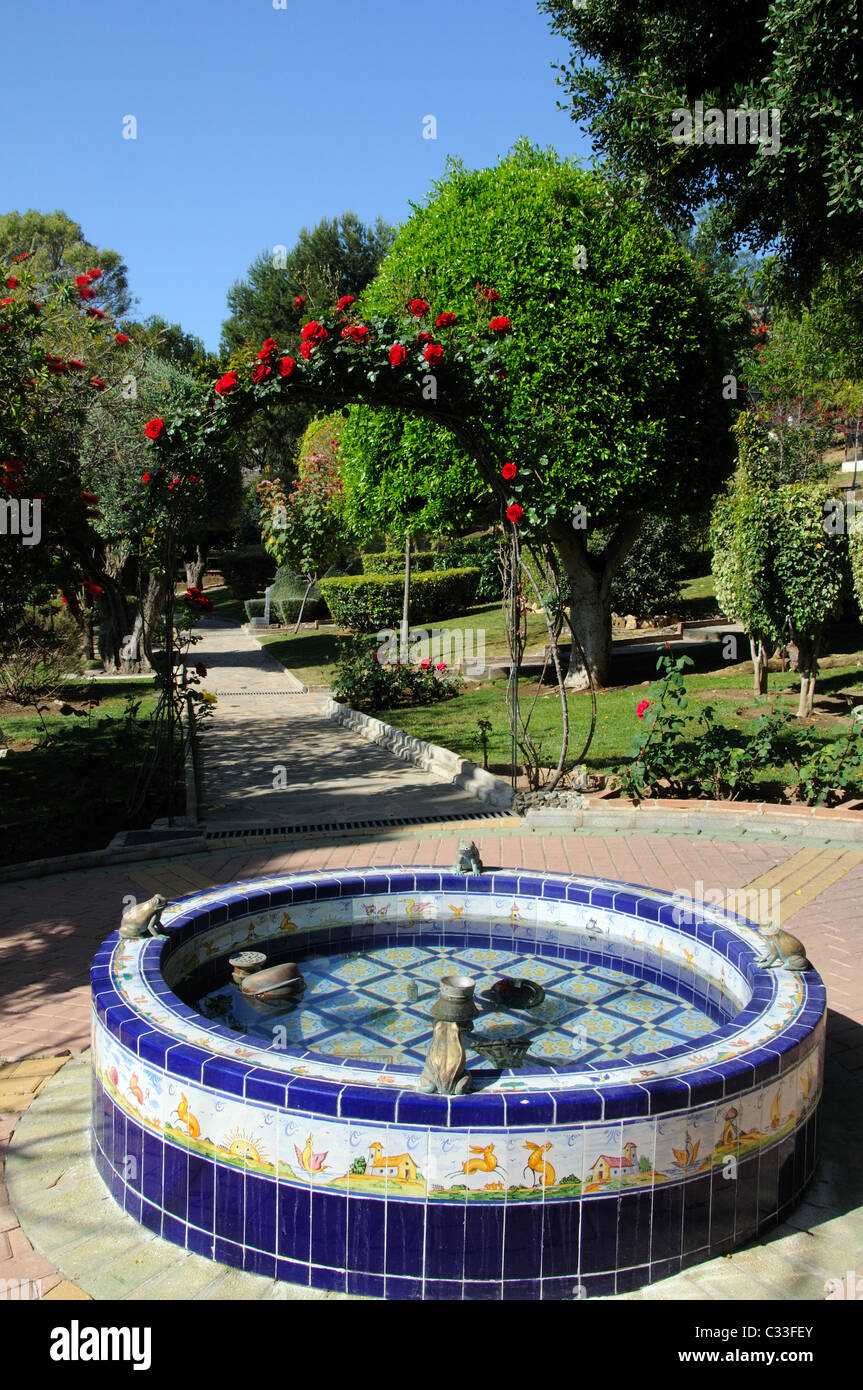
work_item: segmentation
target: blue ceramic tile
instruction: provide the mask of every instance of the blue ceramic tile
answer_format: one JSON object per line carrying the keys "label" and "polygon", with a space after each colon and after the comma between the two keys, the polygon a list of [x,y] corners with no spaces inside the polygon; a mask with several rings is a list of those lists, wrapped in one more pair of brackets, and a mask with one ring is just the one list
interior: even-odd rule
{"label": "blue ceramic tile", "polygon": [[163,1216],[161,1238],[186,1249],[187,1235],[187,1228],[185,1223],[166,1213]]}
{"label": "blue ceramic tile", "polygon": [[466,1208],[464,1202],[442,1202],[430,1201],[427,1206],[426,1221],[425,1267],[424,1272],[425,1280],[448,1279],[462,1280],[464,1264]]}
{"label": "blue ceramic tile", "polygon": [[209,1061],[211,1054],[203,1049],[182,1042],[171,1049],[166,1058],[166,1067],[172,1076],[186,1079],[200,1084],[204,1065]]}
{"label": "blue ceramic tile", "polygon": [[287,1109],[287,1088],[289,1078],[283,1074],[260,1067],[252,1070],[245,1076],[245,1097],[249,1099],[266,1102],[280,1110]]}
{"label": "blue ceramic tile", "polygon": [[555,1092],[556,1124],[575,1124],[601,1120],[603,1116],[603,1096],[600,1090],[585,1086],[569,1092],[560,1091]]}
{"label": "blue ceramic tile", "polygon": [[114,1138],[113,1165],[115,1169],[131,1187],[140,1192],[142,1187],[143,1157],[143,1132],[130,1121],[127,1126],[124,1117],[115,1110],[114,1123]]}
{"label": "blue ceramic tile", "polygon": [[702,1177],[692,1178],[683,1184],[683,1229],[682,1252],[684,1256],[697,1251],[706,1251],[710,1237],[711,1177],[708,1173]]}
{"label": "blue ceramic tile", "polygon": [[247,1247],[244,1252],[244,1259],[243,1268],[248,1272],[260,1275],[269,1279],[274,1279],[276,1274],[276,1260],[275,1256],[255,1249],[251,1249]]}
{"label": "blue ceramic tile", "polygon": [[555,1123],[555,1106],[551,1095],[544,1092],[536,1092],[528,1094],[505,1093],[506,1119],[507,1126],[523,1127],[528,1125],[532,1128]]}
{"label": "blue ceramic tile", "polygon": [[504,1282],[502,1292],[502,1301],[539,1301],[542,1296],[541,1292],[542,1288],[539,1278],[532,1280],[523,1280]]}
{"label": "blue ceramic tile", "polygon": [[142,1202],[140,1216],[136,1218],[140,1221],[143,1226],[157,1235],[161,1235],[163,1213],[161,1209],[144,1199]]}
{"label": "blue ceramic tile", "polygon": [[[450,1123],[453,1128],[479,1128],[502,1127],[505,1122],[505,1108],[503,1094],[479,1090],[463,1096],[453,1096],[450,1106]],[[403,1111],[400,1103],[398,1115],[400,1121],[403,1117]]]}
{"label": "blue ceramic tile", "polygon": [[421,1276],[423,1271],[425,1234],[425,1202],[401,1202],[394,1199],[387,1199],[386,1245],[386,1276]]}
{"label": "blue ceramic tile", "polygon": [[[503,1273],[504,1280],[538,1281],[541,1274],[542,1256],[544,1240],[544,1203],[540,1201],[511,1202],[506,1204]],[[577,1264],[578,1232],[578,1222],[576,1218],[574,1250]],[[552,1240],[559,1240],[560,1233],[557,1225],[553,1223]],[[563,1203],[569,1209],[575,1204]],[[571,1237],[571,1221],[567,1226]],[[558,1203],[549,1203],[549,1209]]]}
{"label": "blue ceramic tile", "polygon": [[649,1274],[649,1266],[643,1265],[639,1267],[618,1271],[616,1276],[615,1289],[616,1294],[624,1294],[640,1288],[647,1282]]}
{"label": "blue ceramic tile", "polygon": [[311,1286],[339,1293],[346,1293],[348,1276],[346,1271],[328,1267],[319,1267],[313,1264],[311,1268],[310,1277]]}
{"label": "blue ceramic tile", "polygon": [[356,1198],[352,1196],[348,1198],[347,1253],[347,1267],[349,1271],[383,1274],[385,1270],[386,1251],[385,1242],[385,1201]]}
{"label": "blue ceramic tile", "polygon": [[651,1265],[668,1260],[679,1260],[682,1248],[683,1184],[674,1184],[655,1188],[653,1195],[650,1259]]}
{"label": "blue ceramic tile", "polygon": [[348,1206],[347,1194],[311,1191],[311,1262],[313,1266],[326,1266],[345,1269],[345,1254],[347,1246]]}
{"label": "blue ceramic tile", "polygon": [[648,1264],[650,1257],[652,1214],[652,1190],[625,1192],[621,1195],[617,1239],[616,1265],[617,1271]]}
{"label": "blue ceramic tile", "polygon": [[164,1144],[163,1200],[161,1204],[166,1212],[183,1222],[187,1220],[189,1180],[189,1153],[170,1144]]}
{"label": "blue ceramic tile", "polygon": [[[384,1295],[388,1300],[407,1301],[420,1301],[423,1297],[423,1285],[421,1279],[399,1278],[387,1275],[384,1282]],[[368,1291],[370,1296],[381,1297],[381,1293],[377,1292],[379,1285],[377,1276],[361,1275],[349,1275],[349,1292],[361,1292],[361,1287],[351,1288],[351,1280],[368,1281]]]}
{"label": "blue ceramic tile", "polygon": [[317,1114],[335,1116],[339,1115],[339,1093],[344,1089],[341,1085],[305,1078],[295,1078],[290,1081],[287,1102],[289,1108],[307,1110]]}
{"label": "blue ceramic tile", "polygon": [[492,1301],[501,1301],[502,1286],[501,1281],[496,1281],[465,1281],[463,1297],[465,1302]]}
{"label": "blue ceramic tile", "polygon": [[143,1136],[141,1167],[141,1191],[145,1198],[161,1207],[163,1202],[163,1162],[165,1146],[162,1141],[145,1130]]}
{"label": "blue ceramic tile", "polygon": [[140,1194],[127,1185],[124,1192],[123,1203],[125,1211],[134,1219],[140,1221],[141,1217],[142,1201]]}
{"label": "blue ceramic tile", "polygon": [[499,1285],[503,1275],[503,1252],[505,1209],[503,1202],[485,1205],[467,1203],[464,1250],[464,1281],[496,1281]]}
{"label": "blue ceramic tile", "polygon": [[308,1263],[304,1263],[287,1259],[277,1258],[275,1279],[308,1288],[310,1281],[310,1269]]}
{"label": "blue ceramic tile", "polygon": [[758,1209],[757,1204],[758,1155],[752,1158],[739,1161],[737,1170],[735,1224],[735,1241],[740,1244],[754,1235],[757,1228]]}
{"label": "blue ceramic tile", "polygon": [[280,1259],[287,1259],[308,1265],[311,1246],[311,1194],[309,1189],[292,1184],[280,1183],[278,1191],[277,1218],[277,1253]]}
{"label": "blue ceramic tile", "polygon": [[426,1279],[423,1286],[425,1301],[462,1301],[464,1297],[464,1286],[461,1281],[445,1280],[436,1280]]}
{"label": "blue ceramic tile", "polygon": [[245,1217],[244,1244],[258,1251],[275,1254],[277,1242],[277,1185],[275,1181],[247,1171],[245,1177]]}
{"label": "blue ceramic tile", "polygon": [[244,1213],[245,1179],[244,1173],[231,1170],[217,1163],[215,1173],[215,1193],[216,1235],[227,1241],[242,1245],[244,1236]]}
{"label": "blue ceramic tile", "polygon": [[214,1259],[219,1263],[243,1269],[244,1251],[242,1246],[234,1242],[217,1236],[214,1243],[215,1251]]}
{"label": "blue ceramic tile", "polygon": [[[352,1119],[369,1119],[383,1123],[395,1121],[398,1096],[396,1091],[385,1091],[381,1088],[354,1086],[347,1085],[340,1091],[338,1112],[340,1117]],[[294,1082],[290,1092],[292,1105],[294,1102]]]}
{"label": "blue ceramic tile", "polygon": [[188,1191],[187,1219],[189,1223],[205,1231],[212,1232],[214,1227],[215,1181],[215,1164],[206,1159],[191,1153],[188,1158],[188,1173],[187,1177]]}
{"label": "blue ceramic tile", "polygon": [[602,1093],[604,1106],[603,1119],[610,1120],[619,1118],[646,1117],[650,1112],[650,1098],[648,1092],[637,1085],[618,1088],[604,1088]]}
{"label": "blue ceramic tile", "polygon": [[689,1090],[684,1081],[674,1077],[668,1077],[656,1080],[645,1079],[640,1083],[650,1096],[650,1115],[657,1115],[689,1107]]}
{"label": "blue ceramic tile", "polygon": [[712,1254],[719,1253],[733,1243],[734,1237],[737,1180],[733,1176],[725,1177],[722,1169],[711,1174],[710,1215],[710,1249]]}
{"label": "blue ceramic tile", "polygon": [[397,1123],[402,1124],[447,1126],[449,1112],[449,1098],[435,1095],[427,1095],[416,1092],[403,1091],[397,1093]]}
{"label": "blue ceramic tile", "polygon": [[202,1084],[218,1091],[242,1098],[244,1094],[246,1077],[254,1069],[242,1063],[223,1058],[214,1057],[205,1063],[202,1072]]}

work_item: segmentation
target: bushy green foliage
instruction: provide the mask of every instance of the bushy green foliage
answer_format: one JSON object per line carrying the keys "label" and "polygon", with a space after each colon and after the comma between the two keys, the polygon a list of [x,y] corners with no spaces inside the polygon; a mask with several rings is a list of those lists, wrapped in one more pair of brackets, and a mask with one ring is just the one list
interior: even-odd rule
{"label": "bushy green foliage", "polygon": [[273,580],[276,572],[276,560],[266,552],[262,544],[241,546],[234,551],[226,551],[220,556],[219,567],[225,582],[231,590],[235,598],[241,600],[253,598],[263,591]]}
{"label": "bushy green foliage", "polygon": [[[632,614],[640,620],[672,610],[679,600],[684,569],[683,556],[683,524],[678,518],[650,515],[646,519],[637,539],[611,582],[611,602],[613,611],[622,615]],[[592,537],[591,550],[600,550],[608,538],[608,532],[602,532]]]}
{"label": "bushy green foliage", "polygon": [[463,537],[454,537],[447,541],[445,549],[435,556],[435,568],[474,566],[479,567],[480,577],[476,592],[476,602],[493,602],[502,598],[503,584],[500,567],[499,546],[500,542],[499,535],[491,534],[485,536]]}
{"label": "bushy green foliage", "polygon": [[379,646],[376,637],[366,635],[341,644],[339,659],[334,667],[332,686],[334,698],[360,710],[384,710],[407,706],[432,704],[451,698],[463,687],[461,678],[449,672],[442,662],[439,669],[428,660],[418,664],[400,663],[382,663],[379,659]]}
{"label": "bushy green foliage", "polygon": [[[396,551],[364,553],[360,556],[364,574],[393,574],[404,568],[404,553]],[[437,555],[432,552],[417,552],[411,554],[411,574],[428,571],[434,568]]]}
{"label": "bushy green foliage", "polygon": [[833,803],[848,791],[858,791],[863,781],[863,719],[851,717],[846,732],[833,742],[823,743],[811,729],[791,723],[785,710],[765,708],[751,732],[728,727],[717,718],[717,705],[701,704],[697,718],[690,714],[683,672],[694,663],[687,657],[674,658],[663,653],[656,666],[661,675],[648,689],[647,697],[638,707],[639,726],[630,753],[630,762],[619,769],[621,791],[637,800],[647,796],[705,797],[731,800],[759,794],[759,775],[767,768],[793,767],[796,780],[789,787],[792,795],[811,804]]}
{"label": "bushy green foliage", "polygon": [[[398,626],[401,619],[404,588],[403,575],[360,575],[320,580],[320,591],[337,625],[356,632],[365,632]],[[413,623],[424,623],[441,618],[463,614],[475,600],[480,571],[475,567],[463,567],[458,569],[420,573],[412,577],[409,618]]]}

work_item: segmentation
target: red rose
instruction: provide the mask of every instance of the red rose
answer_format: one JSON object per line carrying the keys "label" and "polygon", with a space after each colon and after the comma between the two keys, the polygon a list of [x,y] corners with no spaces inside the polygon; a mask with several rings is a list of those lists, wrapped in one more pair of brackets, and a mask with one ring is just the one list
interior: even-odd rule
{"label": "red rose", "polygon": [[295,360],[291,356],[286,356],[281,359],[279,368],[281,376],[286,378],[291,376],[295,370],[296,364]]}
{"label": "red rose", "polygon": [[506,334],[510,332],[512,327],[510,319],[506,317],[496,317],[489,321],[489,328],[492,332]]}
{"label": "red rose", "polygon": [[359,344],[366,340],[370,331],[367,325],[359,324],[351,324],[344,327],[341,332],[342,338],[349,338]]}
{"label": "red rose", "polygon": [[437,318],[435,324],[436,327],[441,328],[449,327],[456,322],[456,314],[449,312],[443,312]]}
{"label": "red rose", "polygon": [[302,358],[305,360],[309,360],[314,346],[309,342],[303,342],[300,349]]}
{"label": "red rose", "polygon": [[105,389],[105,383],[103,380],[94,377],[89,379],[89,384],[91,384],[95,389],[100,390]]}
{"label": "red rose", "polygon": [[523,509],[520,504],[514,503],[507,507],[506,513],[507,517],[514,525],[518,525],[523,515]]}
{"label": "red rose", "polygon": [[99,498],[91,493],[85,492],[81,492],[81,499],[88,503],[98,504]]}
{"label": "red rose", "polygon": [[264,342],[258,356],[258,360],[265,361],[271,356],[276,349],[277,345],[274,339],[268,337]]}
{"label": "red rose", "polygon": [[14,302],[11,297],[7,297],[0,300],[0,304],[5,305],[10,304]]}
{"label": "red rose", "polygon": [[272,374],[272,368],[263,362],[259,362],[254,368],[252,372],[252,378],[253,382],[258,383],[264,380]]}
{"label": "red rose", "polygon": [[23,467],[19,462],[13,461],[8,461],[3,464],[4,471],[8,473],[19,473],[23,472]]}
{"label": "red rose", "polygon": [[104,592],[102,587],[85,580],[83,587],[87,593],[94,594],[99,594]]}
{"label": "red rose", "polygon": [[115,340],[118,344],[122,345],[126,345],[129,341],[129,337],[125,333],[119,332],[115,335]]}
{"label": "red rose", "polygon": [[304,305],[305,305],[308,299],[304,296],[297,296],[294,301],[294,308],[299,309]]}
{"label": "red rose", "polygon": [[16,254],[13,258],[13,262],[21,262],[29,258],[32,253],[28,252]]}
{"label": "red rose", "polygon": [[433,335],[426,331],[422,331],[416,335],[416,343],[421,345],[427,343],[432,343],[434,340]]}
{"label": "red rose", "polygon": [[86,287],[82,287],[79,292],[82,299],[87,300],[95,299],[95,292],[92,288]]}
{"label": "red rose", "polygon": [[102,277],[103,273],[102,269],[93,269],[88,272],[88,276],[90,280],[96,280]]}
{"label": "red rose", "polygon": [[652,701],[644,700],[637,705],[637,716],[640,720],[643,719],[647,709],[651,707]]}
{"label": "red rose", "polygon": [[16,276],[11,276],[6,280],[5,284],[7,288],[12,289],[17,288],[21,282]]}
{"label": "red rose", "polygon": [[207,676],[207,668],[203,662],[197,662],[195,666],[195,670],[197,674],[203,678]]}
{"label": "red rose", "polygon": [[430,366],[436,366],[440,364],[445,356],[444,349],[441,345],[431,343],[426,347],[423,355]]}
{"label": "red rose", "polygon": [[165,423],[161,417],[155,417],[148,422],[145,427],[145,433],[148,438],[152,440],[158,439],[164,431]]}
{"label": "red rose", "polygon": [[88,315],[98,319],[104,318],[104,312],[97,308],[91,307],[86,310]]}
{"label": "red rose", "polygon": [[500,294],[496,290],[488,288],[484,288],[480,290],[483,298],[488,302],[491,303],[497,302],[500,298]]}
{"label": "red rose", "polygon": [[422,317],[428,311],[429,305],[424,299],[414,299],[410,301],[409,307],[411,314],[416,317]]}
{"label": "red rose", "polygon": [[338,301],[337,307],[340,312],[342,312],[355,302],[356,297],[352,295],[346,295],[341,297]]}
{"label": "red rose", "polygon": [[151,479],[151,475],[149,472],[145,472],[145,473],[141,475],[141,481],[148,484]]}
{"label": "red rose", "polygon": [[329,336],[328,332],[324,326],[315,320],[312,320],[301,328],[301,337],[304,342],[318,343],[326,340]]}
{"label": "red rose", "polygon": [[508,481],[513,479],[517,474],[517,468],[513,463],[509,462],[502,467],[501,474],[504,479]]}
{"label": "red rose", "polygon": [[230,371],[220,378],[214,388],[216,393],[223,396],[234,390],[238,384],[238,380],[236,372]]}
{"label": "red rose", "polygon": [[407,354],[406,348],[400,344],[394,344],[389,351],[389,359],[393,367],[401,366],[405,361]]}
{"label": "red rose", "polygon": [[79,359],[68,359],[67,366],[78,370],[85,369],[85,363]]}
{"label": "red rose", "polygon": [[76,276],[75,283],[76,287],[80,288],[88,286],[90,277],[86,274],[81,274]]}

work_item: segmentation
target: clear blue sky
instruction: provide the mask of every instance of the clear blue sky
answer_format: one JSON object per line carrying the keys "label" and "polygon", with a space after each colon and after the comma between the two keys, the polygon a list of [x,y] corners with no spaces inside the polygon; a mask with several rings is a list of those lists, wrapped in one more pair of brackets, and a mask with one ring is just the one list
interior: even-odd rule
{"label": "clear blue sky", "polygon": [[[5,9],[0,125],[4,133],[0,211],[61,209],[80,224],[91,242],[118,250],[128,264],[137,317],[157,313],[218,346],[229,286],[264,248],[293,244],[301,227],[352,208],[365,222],[380,214],[394,224],[406,219],[453,153],[471,167],[491,165],[521,136],[589,161],[589,146],[567,114],[558,111],[553,66],[568,54],[532,0],[287,0],[284,11],[268,0],[42,0]],[[437,117],[437,140],[421,137],[426,115]],[[137,119],[137,140],[123,139],[123,118]]]}

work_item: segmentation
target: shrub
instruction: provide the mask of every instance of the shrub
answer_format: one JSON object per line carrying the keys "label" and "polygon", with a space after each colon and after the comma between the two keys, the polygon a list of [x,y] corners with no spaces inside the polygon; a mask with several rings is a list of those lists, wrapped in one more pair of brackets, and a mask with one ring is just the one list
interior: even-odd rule
{"label": "shrub", "polygon": [[480,575],[476,595],[477,602],[495,602],[503,597],[503,583],[499,565],[499,542],[495,534],[462,538],[454,538],[449,541],[444,552],[434,556],[435,568],[442,569],[455,567],[474,566],[479,567]]}
{"label": "shrub", "polygon": [[225,551],[220,558],[219,567],[224,580],[231,590],[235,598],[241,600],[252,599],[260,593],[272,582],[276,569],[276,562],[264,549],[262,545],[242,546],[233,551]]}
{"label": "shrub", "polygon": [[[398,626],[401,619],[403,596],[403,578],[396,575],[362,575],[325,579],[320,582],[320,591],[336,623],[352,631],[365,632]],[[474,601],[481,571],[475,566],[456,569],[418,573],[412,580],[409,617],[412,622],[421,624],[464,612]]]}
{"label": "shrub", "polygon": [[[404,552],[394,551],[363,554],[360,558],[364,574],[394,574],[404,570]],[[411,555],[411,573],[427,572],[435,568],[435,562],[439,557],[431,552],[418,552]]]}
{"label": "shrub", "polygon": [[256,598],[245,601],[244,606],[247,618],[250,622],[254,618],[264,618],[265,600]]}
{"label": "shrub", "polygon": [[386,710],[401,706],[432,704],[451,698],[463,687],[462,679],[446,670],[440,671],[429,662],[425,666],[398,663],[382,664],[378,659],[378,642],[374,636],[366,635],[340,644],[339,658],[334,668],[332,686],[334,698],[362,710]]}

